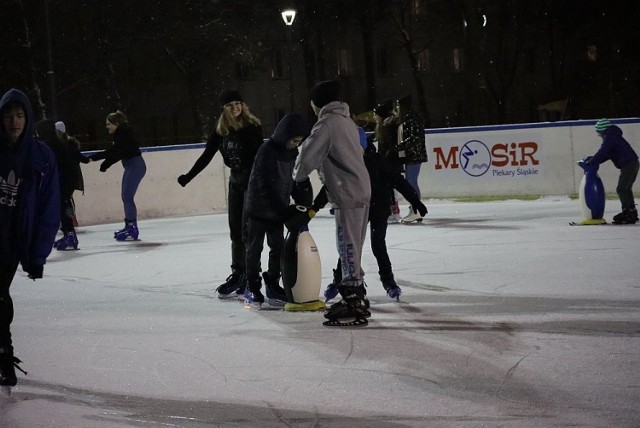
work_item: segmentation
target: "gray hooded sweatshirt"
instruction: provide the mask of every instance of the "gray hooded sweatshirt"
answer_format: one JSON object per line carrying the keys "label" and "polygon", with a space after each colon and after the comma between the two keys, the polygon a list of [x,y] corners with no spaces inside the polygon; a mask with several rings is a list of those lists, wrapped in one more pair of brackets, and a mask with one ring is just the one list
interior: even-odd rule
{"label": "gray hooded sweatshirt", "polygon": [[338,101],[333,101],[324,106],[319,112],[317,121],[312,129],[309,137],[303,142],[293,170],[293,177],[296,182],[305,181],[312,171],[317,169],[327,191],[327,196],[333,207],[343,209],[368,207],[371,193],[369,176],[363,158],[363,149],[360,144],[360,139],[357,127],[350,116],[349,106],[345,103]]}

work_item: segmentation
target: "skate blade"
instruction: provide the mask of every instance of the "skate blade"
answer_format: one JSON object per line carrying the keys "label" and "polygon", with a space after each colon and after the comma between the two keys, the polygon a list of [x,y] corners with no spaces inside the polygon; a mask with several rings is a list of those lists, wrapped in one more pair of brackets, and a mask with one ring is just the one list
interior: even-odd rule
{"label": "skate blade", "polygon": [[286,303],[284,307],[284,311],[316,311],[321,310],[326,308],[325,302],[318,300],[314,301],[305,303]]}
{"label": "skate blade", "polygon": [[243,304],[243,307],[248,310],[255,311],[259,311],[262,309],[262,305],[261,303],[253,302],[249,302],[245,300]]}
{"label": "skate blade", "polygon": [[338,319],[330,320],[323,322],[323,325],[329,327],[363,327],[368,325],[368,320],[365,318],[358,318],[351,321],[341,321]]}
{"label": "skate blade", "polygon": [[57,251],[75,251],[80,250],[80,248],[68,247],[64,247],[66,248],[56,248]]}

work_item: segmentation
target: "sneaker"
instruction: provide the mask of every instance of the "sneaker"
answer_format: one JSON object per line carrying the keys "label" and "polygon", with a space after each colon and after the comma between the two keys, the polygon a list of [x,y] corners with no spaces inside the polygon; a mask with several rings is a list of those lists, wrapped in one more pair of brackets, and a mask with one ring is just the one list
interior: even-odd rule
{"label": "sneaker", "polygon": [[226,299],[235,298],[239,295],[244,297],[244,290],[240,295],[239,291],[242,287],[243,290],[245,286],[245,275],[241,273],[234,272],[228,276],[225,282],[218,287],[214,290],[218,293],[218,299]]}
{"label": "sneaker", "polygon": [[412,208],[414,207],[409,207],[410,212],[408,215],[403,218],[401,222],[404,224],[409,224],[418,222],[422,222],[423,218],[417,211]]}
{"label": "sneaker", "polygon": [[261,292],[258,290],[253,291],[247,287],[244,293],[244,307],[248,309],[261,310],[262,305],[265,301],[265,299]]}
{"label": "sneaker", "polygon": [[56,250],[61,251],[78,250],[78,240],[75,232],[68,232],[59,240],[55,242],[57,242],[55,246]]}

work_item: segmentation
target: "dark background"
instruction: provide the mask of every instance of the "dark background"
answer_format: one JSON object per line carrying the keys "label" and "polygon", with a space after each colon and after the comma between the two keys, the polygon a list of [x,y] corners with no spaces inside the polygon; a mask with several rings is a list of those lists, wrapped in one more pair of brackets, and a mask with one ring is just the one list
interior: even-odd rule
{"label": "dark background", "polygon": [[[343,82],[344,96],[355,114],[367,113],[378,101],[410,94],[427,127],[438,127],[530,122],[549,120],[639,116],[640,98],[640,6],[635,1],[557,0],[356,0],[254,1],[195,0],[177,1],[141,0],[82,1],[77,0],[0,0],[0,91],[15,87],[25,90],[32,99],[38,117],[65,121],[69,132],[81,138],[84,150],[102,147],[109,141],[103,124],[107,114],[117,109],[125,111],[144,146],[198,142],[209,132],[219,112],[218,95],[223,88],[239,89],[252,110],[262,121],[266,138],[281,116],[292,109],[313,118],[308,105],[308,90],[316,81],[337,78]],[[298,12],[292,27],[285,26],[279,13],[290,6]],[[588,48],[598,56],[587,59]]]}

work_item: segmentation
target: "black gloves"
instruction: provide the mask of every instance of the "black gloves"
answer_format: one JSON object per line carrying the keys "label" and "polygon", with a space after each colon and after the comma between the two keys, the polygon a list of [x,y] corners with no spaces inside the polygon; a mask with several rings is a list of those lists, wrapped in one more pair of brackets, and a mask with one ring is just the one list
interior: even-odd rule
{"label": "black gloves", "polygon": [[24,271],[27,272],[29,278],[35,281],[37,279],[41,279],[43,276],[43,265],[31,265],[29,266],[23,267]]}
{"label": "black gloves", "polygon": [[420,201],[418,201],[414,204],[412,204],[414,211],[418,211],[423,218],[428,212],[427,207]]}
{"label": "black gloves", "polygon": [[190,181],[190,180],[187,176],[183,174],[184,175],[180,175],[177,180],[179,184],[183,187],[185,187]]}
{"label": "black gloves", "polygon": [[86,164],[90,163],[91,159],[88,157],[84,156],[80,156],[80,162],[84,164]]}
{"label": "black gloves", "polygon": [[99,169],[100,169],[101,172],[106,172],[109,167],[110,166],[106,160],[102,162]]}
{"label": "black gloves", "polygon": [[307,225],[310,221],[316,214],[315,210],[305,207],[301,205],[289,205],[286,209],[284,215],[284,223],[287,229],[294,232],[299,231],[301,227]]}

